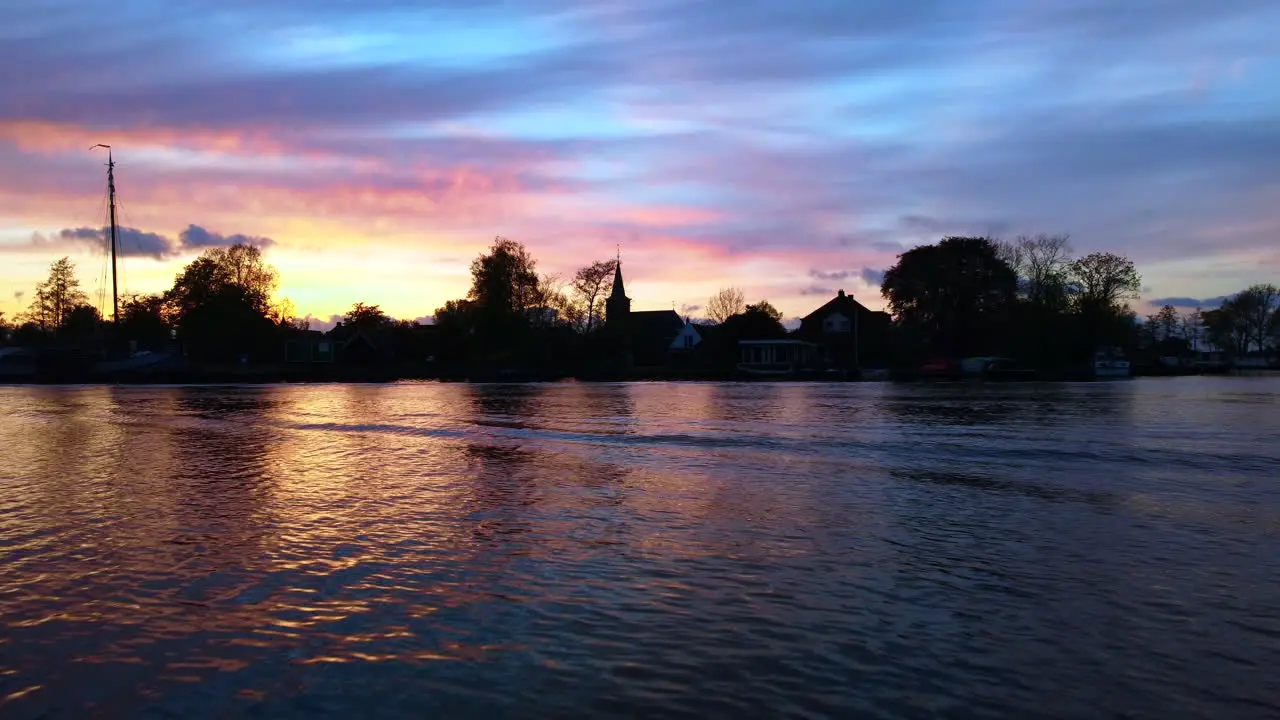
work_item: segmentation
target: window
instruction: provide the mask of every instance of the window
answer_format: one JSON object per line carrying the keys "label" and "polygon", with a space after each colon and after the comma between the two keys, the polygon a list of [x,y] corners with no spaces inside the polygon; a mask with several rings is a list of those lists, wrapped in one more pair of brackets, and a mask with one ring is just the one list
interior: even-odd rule
{"label": "window", "polygon": [[823,330],[827,333],[848,333],[851,329],[851,323],[849,319],[840,313],[834,313],[823,319]]}

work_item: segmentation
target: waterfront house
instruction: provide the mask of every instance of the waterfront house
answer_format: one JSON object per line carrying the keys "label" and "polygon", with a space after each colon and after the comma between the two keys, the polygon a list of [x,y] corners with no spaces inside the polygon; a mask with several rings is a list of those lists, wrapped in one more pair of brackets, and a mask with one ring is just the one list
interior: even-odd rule
{"label": "waterfront house", "polygon": [[823,364],[830,369],[853,370],[863,366],[884,365],[888,357],[888,344],[891,319],[887,313],[868,309],[841,289],[835,297],[803,318],[794,337],[820,347]]}
{"label": "waterfront house", "polygon": [[334,362],[337,352],[337,344],[327,337],[321,331],[307,330],[290,334],[286,341],[285,356],[286,363],[297,364],[328,364]]}

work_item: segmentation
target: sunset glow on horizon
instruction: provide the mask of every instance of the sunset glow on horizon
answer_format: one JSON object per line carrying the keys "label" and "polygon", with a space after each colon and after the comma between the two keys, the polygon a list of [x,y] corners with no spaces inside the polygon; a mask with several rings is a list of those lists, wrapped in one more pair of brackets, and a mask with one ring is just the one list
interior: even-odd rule
{"label": "sunset glow on horizon", "polygon": [[626,286],[637,310],[672,308],[696,315],[718,287],[737,286],[795,318],[844,289],[872,308],[883,308],[877,277],[903,250],[947,235],[1069,233],[1077,254],[1106,249],[1132,257],[1144,277],[1143,302],[1207,303],[1255,282],[1280,281],[1280,60],[1271,29],[1280,26],[1280,5],[1262,0],[1080,2],[716,2],[527,0],[409,3],[398,0],[167,3],[33,0],[8,9],[0,40],[0,308],[10,319],[22,310],[52,261],[69,254],[90,294],[103,288],[103,243],[78,229],[102,227],[106,214],[104,143],[114,147],[124,253],[121,291],[161,292],[200,250],[243,236],[262,244],[297,312],[323,321],[363,301],[401,318],[422,318],[468,290],[468,263],[500,235],[524,242],[544,271],[569,276],[579,266],[622,252]]}

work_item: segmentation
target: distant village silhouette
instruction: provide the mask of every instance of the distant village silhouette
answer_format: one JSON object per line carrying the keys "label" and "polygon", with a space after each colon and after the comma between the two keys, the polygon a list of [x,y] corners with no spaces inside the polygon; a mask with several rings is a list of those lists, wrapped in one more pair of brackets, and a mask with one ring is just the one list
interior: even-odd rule
{"label": "distant village silhouette", "polygon": [[842,289],[804,316],[793,330],[783,326],[781,314],[764,298],[750,304],[738,289],[724,288],[707,302],[708,319],[695,319],[670,310],[633,310],[626,292],[622,258],[592,262],[567,279],[537,273],[537,263],[524,244],[500,236],[472,264],[470,293],[436,310],[433,323],[393,320],[376,305],[358,303],[329,331],[313,330],[286,301],[273,300],[279,275],[251,243],[210,249],[188,264],[165,293],[124,295],[115,318],[104,318],[81,289],[69,258],[52,263],[49,278],[37,286],[29,308],[12,322],[0,315],[0,381],[55,382],[74,381],[169,382],[439,379],[476,381],[690,379],[891,379],[979,377],[1004,380],[1063,379],[1162,373],[1215,372],[1272,366],[1280,349],[1280,291],[1273,285],[1254,285],[1213,308],[1180,313],[1170,304],[1141,321],[1127,303],[1137,298],[1142,281],[1131,260],[1108,252],[1073,258],[1066,237],[1041,235],[1003,242],[986,237],[950,237],[905,251],[885,274],[881,290],[890,311],[872,311]]}

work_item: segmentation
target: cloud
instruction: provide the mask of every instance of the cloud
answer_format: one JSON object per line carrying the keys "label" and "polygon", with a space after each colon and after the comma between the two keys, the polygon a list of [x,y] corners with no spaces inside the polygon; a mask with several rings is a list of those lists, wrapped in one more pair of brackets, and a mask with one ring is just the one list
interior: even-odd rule
{"label": "cloud", "polygon": [[[865,267],[858,270],[844,270],[824,271],[816,269],[809,269],[809,276],[815,280],[830,281],[836,281],[859,278],[869,285],[878,287],[883,283],[884,271]],[[826,294],[833,292],[824,287],[812,286],[805,290],[821,292],[802,292],[802,294]]]}
{"label": "cloud", "polygon": [[265,249],[275,244],[274,240],[265,237],[249,236],[241,234],[223,235],[213,232],[195,224],[191,224],[179,234],[179,244],[183,250],[202,250],[208,248],[221,248],[230,247],[237,244],[243,244]]}
{"label": "cloud", "polygon": [[679,311],[681,315],[690,315],[702,311],[704,306],[700,304],[682,304]]}
{"label": "cloud", "polygon": [[[161,259],[174,255],[177,248],[171,239],[159,234],[129,227],[118,227],[116,235],[118,253],[126,257],[139,256]],[[101,251],[106,251],[108,247],[107,229],[82,227],[61,229],[57,234],[60,239],[78,244]]]}
{"label": "cloud", "polygon": [[816,285],[809,285],[798,290],[798,293],[803,296],[822,296],[835,295],[837,291],[834,289],[828,287]]}
{"label": "cloud", "polygon": [[809,274],[810,277],[817,280],[834,281],[847,279],[856,275],[855,271],[849,270],[825,271],[815,269],[810,269]]}
{"label": "cloud", "polygon": [[864,267],[859,271],[859,277],[867,284],[874,287],[880,287],[883,283],[885,275],[885,271]]}
{"label": "cloud", "polygon": [[25,295],[25,291],[20,290],[13,292],[13,297],[16,302],[21,302]]}
{"label": "cloud", "polygon": [[1155,298],[1148,301],[1152,306],[1157,307],[1168,305],[1178,308],[1204,308],[1208,309],[1220,307],[1230,296],[1217,296],[1200,299],[1192,297],[1173,297]]}

